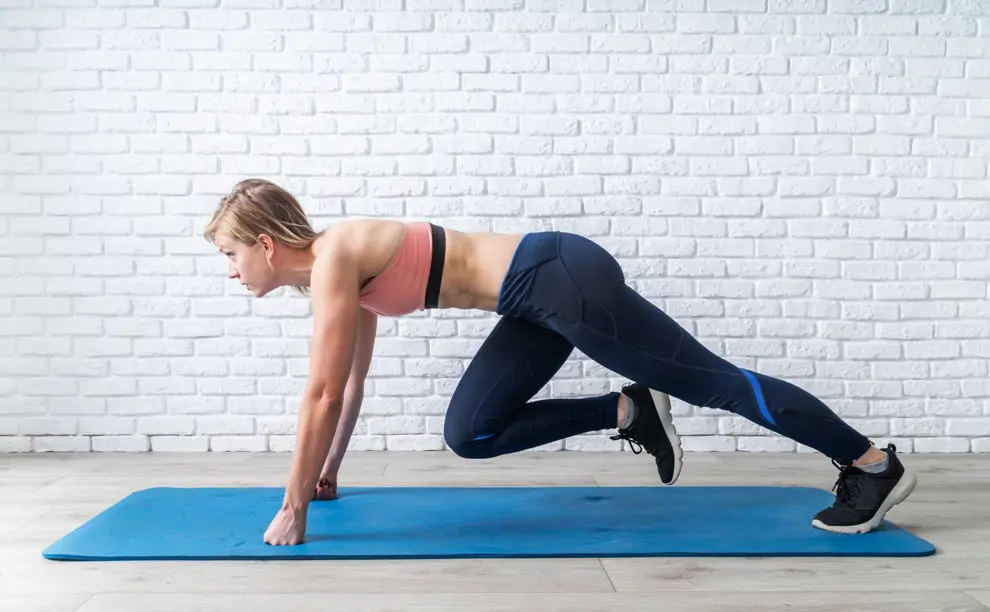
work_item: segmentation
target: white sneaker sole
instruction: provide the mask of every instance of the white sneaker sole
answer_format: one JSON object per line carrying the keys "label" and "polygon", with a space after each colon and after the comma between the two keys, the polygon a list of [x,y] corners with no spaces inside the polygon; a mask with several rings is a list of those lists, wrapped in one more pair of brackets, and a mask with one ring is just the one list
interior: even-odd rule
{"label": "white sneaker sole", "polygon": [[867,533],[875,529],[882,521],[887,512],[894,506],[904,501],[913,491],[917,484],[917,476],[906,468],[904,474],[883,502],[875,515],[868,521],[857,525],[839,526],[826,525],[817,519],[812,520],[812,526],[830,532],[846,534],[860,534]]}
{"label": "white sneaker sole", "polygon": [[680,440],[673,423],[671,413],[672,409],[670,399],[668,394],[658,391],[650,389],[650,394],[665,432],[673,450],[674,462],[674,466],[672,478],[670,482],[665,484],[670,485],[674,484],[678,478],[681,471],[683,455]]}

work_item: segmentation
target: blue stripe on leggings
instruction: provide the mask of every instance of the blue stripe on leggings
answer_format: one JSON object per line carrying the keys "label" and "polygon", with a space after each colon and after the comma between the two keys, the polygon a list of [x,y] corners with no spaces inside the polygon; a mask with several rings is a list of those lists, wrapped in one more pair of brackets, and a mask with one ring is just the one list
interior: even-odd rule
{"label": "blue stripe on leggings", "polygon": [[749,381],[755,393],[760,411],[765,420],[772,425],[776,426],[775,422],[770,414],[766,404],[762,390],[759,382],[753,374],[745,370],[741,370]]}
{"label": "blue stripe on leggings", "polygon": [[495,434],[491,433],[493,434],[488,434],[476,435],[474,439],[475,441],[482,440],[489,438],[494,436]]}

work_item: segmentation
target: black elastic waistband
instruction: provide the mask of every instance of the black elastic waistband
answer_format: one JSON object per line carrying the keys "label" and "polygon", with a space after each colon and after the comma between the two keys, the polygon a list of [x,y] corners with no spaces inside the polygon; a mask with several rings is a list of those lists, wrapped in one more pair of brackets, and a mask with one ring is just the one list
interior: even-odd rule
{"label": "black elastic waistband", "polygon": [[445,259],[445,250],[446,242],[444,229],[431,223],[432,254],[430,268],[425,297],[425,308],[430,309],[437,308]]}

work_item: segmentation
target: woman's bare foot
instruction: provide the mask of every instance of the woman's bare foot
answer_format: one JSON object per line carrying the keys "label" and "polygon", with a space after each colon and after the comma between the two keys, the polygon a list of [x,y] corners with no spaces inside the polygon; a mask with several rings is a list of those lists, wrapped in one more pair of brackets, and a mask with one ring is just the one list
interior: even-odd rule
{"label": "woman's bare foot", "polygon": [[318,501],[333,500],[337,499],[337,479],[336,475],[321,477],[316,486],[314,493],[313,499]]}

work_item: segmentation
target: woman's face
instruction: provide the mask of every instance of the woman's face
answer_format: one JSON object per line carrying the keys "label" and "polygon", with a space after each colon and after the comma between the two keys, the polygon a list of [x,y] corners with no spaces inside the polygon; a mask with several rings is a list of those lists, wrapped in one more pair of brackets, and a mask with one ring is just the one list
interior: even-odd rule
{"label": "woman's face", "polygon": [[216,243],[219,249],[228,259],[228,278],[239,280],[254,296],[261,297],[275,289],[274,276],[267,256],[268,250],[263,239],[253,245],[249,245],[222,234],[217,236]]}

